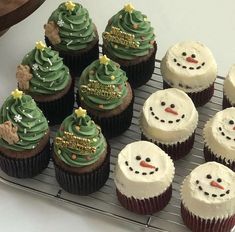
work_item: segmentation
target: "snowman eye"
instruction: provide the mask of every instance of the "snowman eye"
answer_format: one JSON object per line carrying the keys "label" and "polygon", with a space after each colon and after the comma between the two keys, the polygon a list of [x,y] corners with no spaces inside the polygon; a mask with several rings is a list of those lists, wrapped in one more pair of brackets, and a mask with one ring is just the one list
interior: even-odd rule
{"label": "snowman eye", "polygon": [[141,157],[140,156],[136,156],[136,160],[141,160]]}
{"label": "snowman eye", "polygon": [[230,125],[233,125],[234,123],[233,119],[232,121],[231,119],[229,122]]}
{"label": "snowman eye", "polygon": [[223,179],[219,178],[218,177],[217,182],[221,183],[219,182],[222,182],[222,180]]}
{"label": "snowman eye", "polygon": [[212,177],[209,173],[206,177],[207,179],[211,179]]}
{"label": "snowman eye", "polygon": [[192,58],[196,58],[196,55],[194,54],[191,55]]}
{"label": "snowman eye", "polygon": [[184,53],[183,51],[182,56],[186,56],[187,55],[185,51]]}
{"label": "snowman eye", "polygon": [[176,106],[173,104],[171,104],[170,107],[173,108]]}
{"label": "snowman eye", "polygon": [[144,161],[149,162],[152,160],[150,158],[145,158],[147,159]]}
{"label": "snowman eye", "polygon": [[166,103],[165,102],[161,102],[161,105],[164,106],[165,106]]}

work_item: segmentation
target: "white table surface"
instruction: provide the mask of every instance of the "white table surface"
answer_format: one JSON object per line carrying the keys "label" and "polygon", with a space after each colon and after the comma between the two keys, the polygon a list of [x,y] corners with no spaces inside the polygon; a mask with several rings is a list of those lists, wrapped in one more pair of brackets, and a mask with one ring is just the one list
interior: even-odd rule
{"label": "white table surface", "polygon": [[[212,51],[218,64],[218,74],[222,76],[226,75],[230,66],[235,62],[235,27],[234,12],[235,2],[231,0],[224,1],[204,0],[183,0],[179,1],[161,0],[132,0],[132,4],[148,16],[156,32],[158,47],[157,58],[161,59],[169,46],[179,41],[188,40],[198,40],[206,44]],[[40,197],[8,186],[0,182],[0,231],[7,232],[64,232],[69,230],[84,231],[103,231],[121,232],[124,231],[149,231],[138,228],[130,224],[121,222],[93,213]],[[26,19],[14,26],[5,34],[0,39],[0,106],[4,100],[16,86],[16,80],[15,76],[16,66],[20,63],[23,56],[34,47],[35,42],[44,38],[43,24],[46,22],[50,14],[63,0],[47,0],[39,9]],[[81,0],[80,3],[89,10],[90,15],[97,26],[100,36],[103,31],[107,22],[110,17],[123,7],[126,1],[120,0],[103,0],[97,1],[93,0]]]}

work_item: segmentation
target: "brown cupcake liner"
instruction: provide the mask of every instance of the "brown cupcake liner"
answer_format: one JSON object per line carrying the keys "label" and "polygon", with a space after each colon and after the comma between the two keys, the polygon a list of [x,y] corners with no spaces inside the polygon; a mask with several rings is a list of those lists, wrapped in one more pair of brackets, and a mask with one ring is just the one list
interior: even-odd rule
{"label": "brown cupcake liner", "polygon": [[226,166],[235,172],[235,159],[233,162],[232,160],[226,161],[226,159],[221,157],[221,156],[219,157],[214,154],[208,146],[204,146],[204,157],[206,162],[214,161],[222,164]]}
{"label": "brown cupcake liner", "polygon": [[178,142],[174,144],[165,144],[155,141],[151,140],[153,139],[148,139],[142,132],[141,135],[141,140],[144,140],[149,141],[157,145],[158,146],[168,154],[173,160],[177,160],[187,155],[191,150],[193,146],[194,142],[195,134],[195,130],[192,135],[186,140],[182,142]]}
{"label": "brown cupcake liner", "polygon": [[92,171],[88,173],[82,173],[80,174],[67,171],[54,162],[55,169],[56,179],[60,186],[66,191],[73,194],[83,195],[87,195],[97,191],[104,185],[107,180],[109,176],[110,168],[110,147],[108,144],[107,150],[107,154],[105,159],[103,163],[99,167]]}
{"label": "brown cupcake liner", "polygon": [[71,51],[71,52],[60,51],[55,48],[54,47],[51,43],[47,37],[45,37],[45,41],[47,45],[52,47],[52,49],[57,50],[59,53],[60,57],[62,57],[65,65],[68,66],[69,70],[70,70],[71,76],[76,77],[80,76],[83,70],[91,63],[95,60],[99,58],[99,43],[98,39],[97,41],[89,50],[80,52],[75,52]]}
{"label": "brown cupcake liner", "polygon": [[172,185],[170,185],[161,195],[149,198],[141,199],[137,199],[133,197],[127,197],[124,195],[117,189],[116,190],[117,195],[118,199],[122,206],[128,210],[138,214],[150,214],[155,213],[163,209],[169,202],[171,198],[172,194]]}
{"label": "brown cupcake liner", "polygon": [[234,107],[235,105],[235,104],[232,105],[229,100],[225,94],[223,94],[223,101],[222,105],[223,109],[230,108],[230,107]]}
{"label": "brown cupcake liner", "polygon": [[184,222],[187,227],[194,232],[230,232],[233,227],[234,227],[235,223],[235,215],[228,217],[229,218],[218,219],[212,218],[214,219],[205,219],[195,215],[192,213],[181,203],[181,215]]}
{"label": "brown cupcake liner", "polygon": [[[212,97],[214,93],[214,83],[212,83],[209,87],[201,91],[197,92],[190,92],[186,93],[192,100],[196,108],[197,107],[202,106],[209,102]],[[163,80],[163,89],[172,88],[167,82]]]}
{"label": "brown cupcake liner", "polygon": [[48,142],[42,151],[35,155],[31,157],[27,158],[12,158],[7,156],[2,153],[0,153],[0,167],[7,175],[19,178],[29,178],[34,176],[38,174],[44,169],[48,166],[49,161],[50,157],[50,143],[48,140]]}

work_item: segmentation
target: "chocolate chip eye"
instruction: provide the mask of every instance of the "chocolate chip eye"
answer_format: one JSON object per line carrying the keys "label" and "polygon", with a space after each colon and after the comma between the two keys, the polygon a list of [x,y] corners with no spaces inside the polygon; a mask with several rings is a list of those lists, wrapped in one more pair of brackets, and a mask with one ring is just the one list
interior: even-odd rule
{"label": "chocolate chip eye", "polygon": [[191,55],[192,58],[196,58],[196,55],[194,54]]}
{"label": "chocolate chip eye", "polygon": [[173,108],[176,106],[173,104],[171,104],[170,107]]}
{"label": "chocolate chip eye", "polygon": [[161,102],[161,105],[164,106],[165,106],[166,103],[165,102]]}
{"label": "chocolate chip eye", "polygon": [[150,159],[150,158],[147,157],[145,161],[148,162],[152,161]]}
{"label": "chocolate chip eye", "polygon": [[136,160],[141,160],[141,157],[140,156],[136,156]]}
{"label": "chocolate chip eye", "polygon": [[183,51],[182,56],[186,56],[187,55],[185,51],[184,53]]}
{"label": "chocolate chip eye", "polygon": [[206,177],[207,179],[211,179],[212,177],[209,173]]}
{"label": "chocolate chip eye", "polygon": [[218,177],[217,182],[221,183],[219,182],[222,182],[222,180],[223,179],[219,178]]}
{"label": "chocolate chip eye", "polygon": [[229,122],[230,125],[233,125],[234,123],[233,119],[232,121],[231,119]]}

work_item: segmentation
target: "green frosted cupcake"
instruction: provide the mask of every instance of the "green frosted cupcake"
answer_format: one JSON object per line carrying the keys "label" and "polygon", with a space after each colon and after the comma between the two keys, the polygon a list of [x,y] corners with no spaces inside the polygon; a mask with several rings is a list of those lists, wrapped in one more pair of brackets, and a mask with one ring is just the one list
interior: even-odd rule
{"label": "green frosted cupcake", "polygon": [[101,126],[103,132],[106,137],[113,137],[119,135],[129,128],[132,119],[133,113],[133,101],[134,99],[131,87],[127,81],[127,77],[125,72],[121,69],[119,65],[108,58],[105,54],[97,60],[91,63],[83,72],[79,80],[77,100],[78,104],[87,110],[89,114],[97,124]]}
{"label": "green frosted cupcake", "polygon": [[33,99],[28,95],[23,94],[23,92],[16,89],[6,100],[3,104],[0,110],[0,168],[6,173],[11,176],[22,178],[31,177],[41,172],[48,164],[50,156],[50,147],[48,123],[41,110],[37,106]]}
{"label": "green frosted cupcake", "polygon": [[43,112],[46,117],[49,121],[50,125],[58,124],[62,122],[64,118],[71,114],[73,109],[74,101],[74,92],[72,80],[70,76],[68,67],[63,64],[63,59],[59,57],[59,53],[53,50],[40,41],[41,42],[36,42],[35,48],[28,53],[23,59],[21,63],[17,68],[16,77],[18,81],[18,87],[26,93],[30,95],[35,100],[39,107]]}
{"label": "green frosted cupcake", "polygon": [[80,107],[74,111],[74,113],[66,118],[61,125],[59,130],[56,135],[54,140],[53,155],[53,159],[55,164],[56,178],[62,188],[71,193],[82,195],[86,195],[96,191],[104,185],[109,175],[109,169],[110,149],[101,131],[100,127],[96,125],[86,113],[86,111]]}
{"label": "green frosted cupcake", "polygon": [[79,76],[85,67],[98,57],[99,50],[98,45],[98,35],[96,27],[89,16],[88,10],[78,3],[74,3],[71,1],[66,1],[68,2],[61,3],[57,9],[52,13],[48,20],[47,24],[44,25],[45,33],[46,43],[59,52],[61,57],[63,57],[65,63],[70,69],[72,75]]}
{"label": "green frosted cupcake", "polygon": [[102,35],[103,37],[103,53],[110,57],[113,60],[120,64],[122,69],[127,73],[128,78],[129,82],[134,89],[146,83],[151,77],[154,69],[155,57],[157,46],[155,40],[155,35],[150,23],[147,18],[147,16],[136,10],[134,8],[131,4],[126,4],[122,10],[121,10],[110,19]]}

